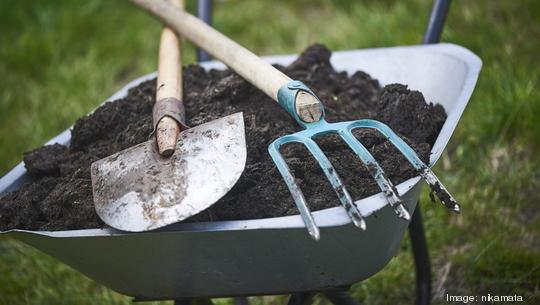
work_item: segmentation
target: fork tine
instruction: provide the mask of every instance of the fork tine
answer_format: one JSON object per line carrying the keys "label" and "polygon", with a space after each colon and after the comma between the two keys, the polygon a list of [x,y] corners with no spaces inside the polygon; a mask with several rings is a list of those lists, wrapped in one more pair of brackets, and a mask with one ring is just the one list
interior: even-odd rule
{"label": "fork tine", "polygon": [[355,226],[364,230],[366,230],[366,224],[360,212],[357,208],[351,196],[343,184],[334,167],[324,153],[316,143],[316,142],[309,138],[305,138],[302,142],[303,142],[315,158],[328,179],[340,200],[341,204],[348,214]]}
{"label": "fork tine", "polygon": [[339,130],[339,134],[343,139],[367,167],[373,177],[382,191],[391,207],[393,208],[398,216],[406,220],[410,220],[410,214],[407,209],[402,203],[397,191],[392,183],[388,178],[378,163],[367,149],[357,140],[349,129]]}
{"label": "fork tine", "polygon": [[460,206],[457,202],[440,181],[429,167],[425,166],[420,174],[430,186],[433,191],[445,206],[449,209],[457,213],[461,212],[460,211]]}
{"label": "fork tine", "polygon": [[427,183],[441,201],[444,206],[454,212],[459,213],[460,211],[460,206],[457,202],[440,181],[429,167],[423,162],[420,159],[412,148],[402,139],[392,131],[392,129],[383,123],[373,120],[363,120],[362,124],[358,127],[366,127],[375,129],[382,133],[406,158],[418,171],[420,175]]}
{"label": "fork tine", "polygon": [[286,136],[275,140],[268,148],[269,153],[286,183],[296,205],[311,237],[315,240],[320,240],[320,232],[308,207],[304,196],[298,185],[296,183],[294,177],[291,173],[290,169],[279,151],[280,146],[288,142],[298,142],[294,140],[288,141],[288,137]]}

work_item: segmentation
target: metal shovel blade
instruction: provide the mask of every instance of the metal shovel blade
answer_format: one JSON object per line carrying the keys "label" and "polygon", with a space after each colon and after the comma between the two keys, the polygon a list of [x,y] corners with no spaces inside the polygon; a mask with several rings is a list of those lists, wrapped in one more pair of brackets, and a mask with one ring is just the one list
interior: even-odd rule
{"label": "metal shovel blade", "polygon": [[212,205],[230,190],[240,177],[244,169],[247,155],[246,150],[243,113],[237,113],[189,129],[181,133],[174,154],[167,158],[160,156],[153,140],[139,144],[93,163],[91,169],[94,202],[97,213],[105,223],[117,229],[134,232],[151,230],[180,221],[204,210]]}

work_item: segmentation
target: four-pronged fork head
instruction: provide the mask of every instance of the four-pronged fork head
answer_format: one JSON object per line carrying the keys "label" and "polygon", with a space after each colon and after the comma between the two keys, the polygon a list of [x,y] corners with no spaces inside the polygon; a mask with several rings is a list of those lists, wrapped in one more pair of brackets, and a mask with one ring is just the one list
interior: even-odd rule
{"label": "four-pronged fork head", "polygon": [[334,123],[329,123],[324,120],[324,110],[319,100],[320,109],[317,112],[319,117],[309,122],[302,120],[297,111],[297,104],[299,95],[303,98],[307,96],[318,100],[316,96],[306,85],[298,81],[292,81],[280,89],[278,93],[278,101],[305,130],[278,138],[269,145],[269,152],[280,173],[284,179],[306,225],[309,233],[317,241],[320,237],[320,233],[308,206],[305,198],[280,151],[280,147],[285,144],[294,142],[303,144],[313,156],[320,166],[354,225],[364,230],[366,229],[366,223],[336,171],[327,157],[313,139],[331,134],[339,135],[360,159],[367,168],[381,190],[389,204],[400,218],[410,220],[410,213],[403,204],[398,192],[379,164],[364,145],[353,136],[352,131],[357,128],[369,128],[376,129],[388,139],[407,159],[418,171],[420,175],[424,178],[447,207],[455,211],[459,211],[459,205],[447,191],[427,165],[422,162],[411,148],[385,124],[372,120],[362,120]]}

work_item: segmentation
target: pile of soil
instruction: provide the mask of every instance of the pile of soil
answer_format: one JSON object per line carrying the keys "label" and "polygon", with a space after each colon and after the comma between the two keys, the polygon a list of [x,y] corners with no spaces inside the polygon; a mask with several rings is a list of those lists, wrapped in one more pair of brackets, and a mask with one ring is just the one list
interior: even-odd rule
{"label": "pile of soil", "polygon": [[[42,147],[24,154],[24,161],[32,182],[0,199],[0,229],[59,230],[104,227],[94,210],[89,165],[94,161],[147,140],[152,129],[151,113],[155,98],[155,79],[131,89],[125,98],[104,104],[93,113],[78,120],[74,125],[70,148],[58,144]],[[188,124],[193,126],[240,111],[244,112],[248,156],[245,170],[239,181],[230,192],[212,207],[186,221],[207,221],[266,218],[298,213],[288,190],[267,151],[268,145],[278,137],[298,131],[299,127],[279,105],[243,79],[230,71],[206,71],[197,64],[184,68],[184,100]],[[329,61],[331,53],[324,45],[313,45],[304,51],[298,59],[287,67],[276,66],[292,78],[305,82],[324,102],[328,121],[332,122],[368,118],[377,119],[387,124],[410,144],[424,161],[428,161],[431,147],[447,117],[441,105],[428,104],[420,92],[408,90],[404,85],[394,84],[381,88],[379,82],[360,70],[349,77],[345,72],[336,72]],[[282,150],[313,211],[339,205],[337,197],[315,161],[303,146],[292,144]],[[345,183],[353,198],[358,199],[380,191],[368,171],[342,140],[334,135],[318,139],[319,145],[328,156]],[[369,130],[357,130],[356,135],[380,163],[392,182],[397,184],[418,174],[383,136]]]}

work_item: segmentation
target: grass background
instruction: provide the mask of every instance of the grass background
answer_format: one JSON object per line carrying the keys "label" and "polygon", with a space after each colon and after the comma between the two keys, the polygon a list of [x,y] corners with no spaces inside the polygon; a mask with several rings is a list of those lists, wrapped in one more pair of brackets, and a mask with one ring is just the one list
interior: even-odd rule
{"label": "grass background", "polygon": [[[521,1],[455,0],[441,40],[465,46],[483,58],[483,68],[473,97],[436,171],[462,204],[462,215],[450,215],[439,206],[430,203],[426,191],[422,196],[422,208],[433,267],[435,304],[445,304],[444,293],[459,295],[497,295],[520,294],[527,300],[526,304],[540,304],[540,158],[540,96],[538,88],[540,77],[540,2],[535,0]],[[37,147],[69,126],[134,77],[155,70],[160,24],[124,1],[114,0],[64,1],[0,0],[0,176],[18,163],[24,151]],[[429,0],[393,1],[340,1],[336,0],[266,1],[230,1],[215,2],[215,27],[259,54],[298,53],[313,42],[323,42],[334,50],[417,44],[421,39],[431,6]],[[52,258],[19,242],[2,236],[0,240],[0,304],[130,304],[130,298],[118,294],[94,282]],[[367,304],[397,304],[412,303],[414,299],[414,269],[407,237],[397,256],[380,273],[352,288],[354,296]],[[285,297],[252,298],[255,304],[281,304]],[[194,62],[194,47],[187,45],[184,62]],[[188,10],[194,11],[195,0],[188,0]],[[231,300],[223,299],[219,303],[230,304]]]}

